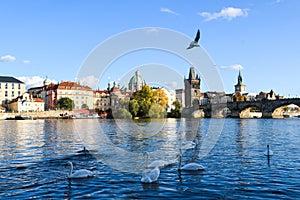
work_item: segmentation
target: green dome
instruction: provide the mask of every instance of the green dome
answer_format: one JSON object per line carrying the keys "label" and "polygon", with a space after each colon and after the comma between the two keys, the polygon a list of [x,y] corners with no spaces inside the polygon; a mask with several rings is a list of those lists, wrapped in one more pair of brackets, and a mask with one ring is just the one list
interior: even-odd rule
{"label": "green dome", "polygon": [[139,84],[137,85],[141,84],[145,85],[145,81],[141,75],[140,75],[139,71],[136,71],[134,76],[130,79],[129,84]]}
{"label": "green dome", "polygon": [[142,76],[140,74],[138,70],[134,73],[136,74],[130,79],[128,86],[130,91],[134,91],[141,90],[144,85],[146,85],[146,83]]}

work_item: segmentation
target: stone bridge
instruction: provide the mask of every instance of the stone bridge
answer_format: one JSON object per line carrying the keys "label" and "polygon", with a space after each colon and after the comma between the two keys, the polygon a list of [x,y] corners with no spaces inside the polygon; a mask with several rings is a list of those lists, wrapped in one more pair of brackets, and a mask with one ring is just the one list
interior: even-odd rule
{"label": "stone bridge", "polygon": [[300,107],[300,98],[285,98],[287,99],[269,100],[254,101],[234,102],[229,102],[225,103],[215,104],[200,105],[199,108],[203,110],[205,117],[225,117],[227,116],[232,117],[239,118],[242,111],[248,108],[254,107],[258,109],[262,112],[262,117],[265,118],[272,118],[273,116],[273,112],[278,108],[282,106],[291,105],[289,104],[294,104]]}

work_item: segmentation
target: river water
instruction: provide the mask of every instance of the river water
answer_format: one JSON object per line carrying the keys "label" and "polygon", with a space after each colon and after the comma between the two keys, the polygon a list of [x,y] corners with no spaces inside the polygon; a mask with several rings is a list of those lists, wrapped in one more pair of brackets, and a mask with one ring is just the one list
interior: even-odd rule
{"label": "river water", "polygon": [[[193,198],[204,199],[293,199],[300,198],[300,118],[282,119],[205,119],[174,119],[143,121],[119,121],[96,119],[55,120],[38,120],[0,121],[0,199],[76,199],[152,199],[156,198],[181,199],[189,199]],[[167,160],[171,164],[161,170],[157,183],[145,184],[140,183],[141,175],[145,166],[145,159],[142,154],[147,151],[150,155],[150,161],[160,159]],[[187,144],[192,141],[196,142],[196,148],[183,150],[183,163],[198,162],[205,167],[205,171],[190,172],[178,171],[178,161],[176,157],[179,151],[180,145]],[[93,178],[74,180],[67,180],[69,167],[65,163],[72,160],[75,169],[90,169],[97,175]],[[264,155],[267,143],[275,154],[269,157]],[[80,152],[85,146],[88,152]]]}

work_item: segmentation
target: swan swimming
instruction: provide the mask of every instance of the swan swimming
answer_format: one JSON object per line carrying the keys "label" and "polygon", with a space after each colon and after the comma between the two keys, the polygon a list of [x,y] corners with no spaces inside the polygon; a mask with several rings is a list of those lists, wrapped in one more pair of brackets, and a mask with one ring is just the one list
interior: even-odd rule
{"label": "swan swimming", "polygon": [[188,48],[187,46],[187,49],[190,49],[194,47],[200,47],[200,44],[199,46],[198,42],[200,38],[200,33],[199,28],[196,35],[196,36],[194,40],[194,41],[191,42]]}
{"label": "swan swimming", "polygon": [[181,150],[180,153],[176,156],[179,157],[179,161],[178,168],[179,172],[180,170],[187,171],[201,171],[206,169],[200,164],[192,162],[193,163],[188,163],[183,166],[181,166],[182,160],[182,155]]}
{"label": "swan swimming", "polygon": [[92,171],[84,169],[82,169],[74,171],[74,174],[73,171],[73,163],[71,161],[67,161],[67,164],[71,165],[70,166],[70,170],[68,176],[69,179],[83,178],[87,178],[95,176],[95,175]]}
{"label": "swan swimming", "polygon": [[185,144],[180,148],[184,150],[192,149],[196,147],[196,143],[192,141],[189,141],[185,142]]}
{"label": "swan swimming", "polygon": [[160,171],[158,167],[153,168],[155,169],[146,169],[143,174],[141,180],[142,183],[152,183],[157,181],[159,177],[160,173]]}
{"label": "swan swimming", "polygon": [[263,153],[267,156],[272,156],[274,154],[272,150],[270,148],[268,143],[267,146],[267,150]]}
{"label": "swan swimming", "polygon": [[149,168],[153,168],[157,167],[160,168],[160,169],[165,167],[169,165],[170,163],[167,162],[163,160],[156,160],[152,162],[149,164],[148,163],[149,158],[150,156],[148,152],[145,152],[144,155],[146,158],[146,167]]}

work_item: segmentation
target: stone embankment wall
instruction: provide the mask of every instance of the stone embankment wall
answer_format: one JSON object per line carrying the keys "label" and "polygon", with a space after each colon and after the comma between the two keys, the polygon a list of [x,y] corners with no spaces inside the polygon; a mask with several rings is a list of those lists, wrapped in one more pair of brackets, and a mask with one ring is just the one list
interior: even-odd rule
{"label": "stone embankment wall", "polygon": [[51,118],[55,118],[60,117],[60,114],[68,113],[66,114],[71,115],[73,114],[73,111],[59,110],[50,110],[52,111],[35,112],[19,112],[9,113],[0,113],[0,120],[6,119],[6,118],[18,116],[34,118],[35,119]]}

